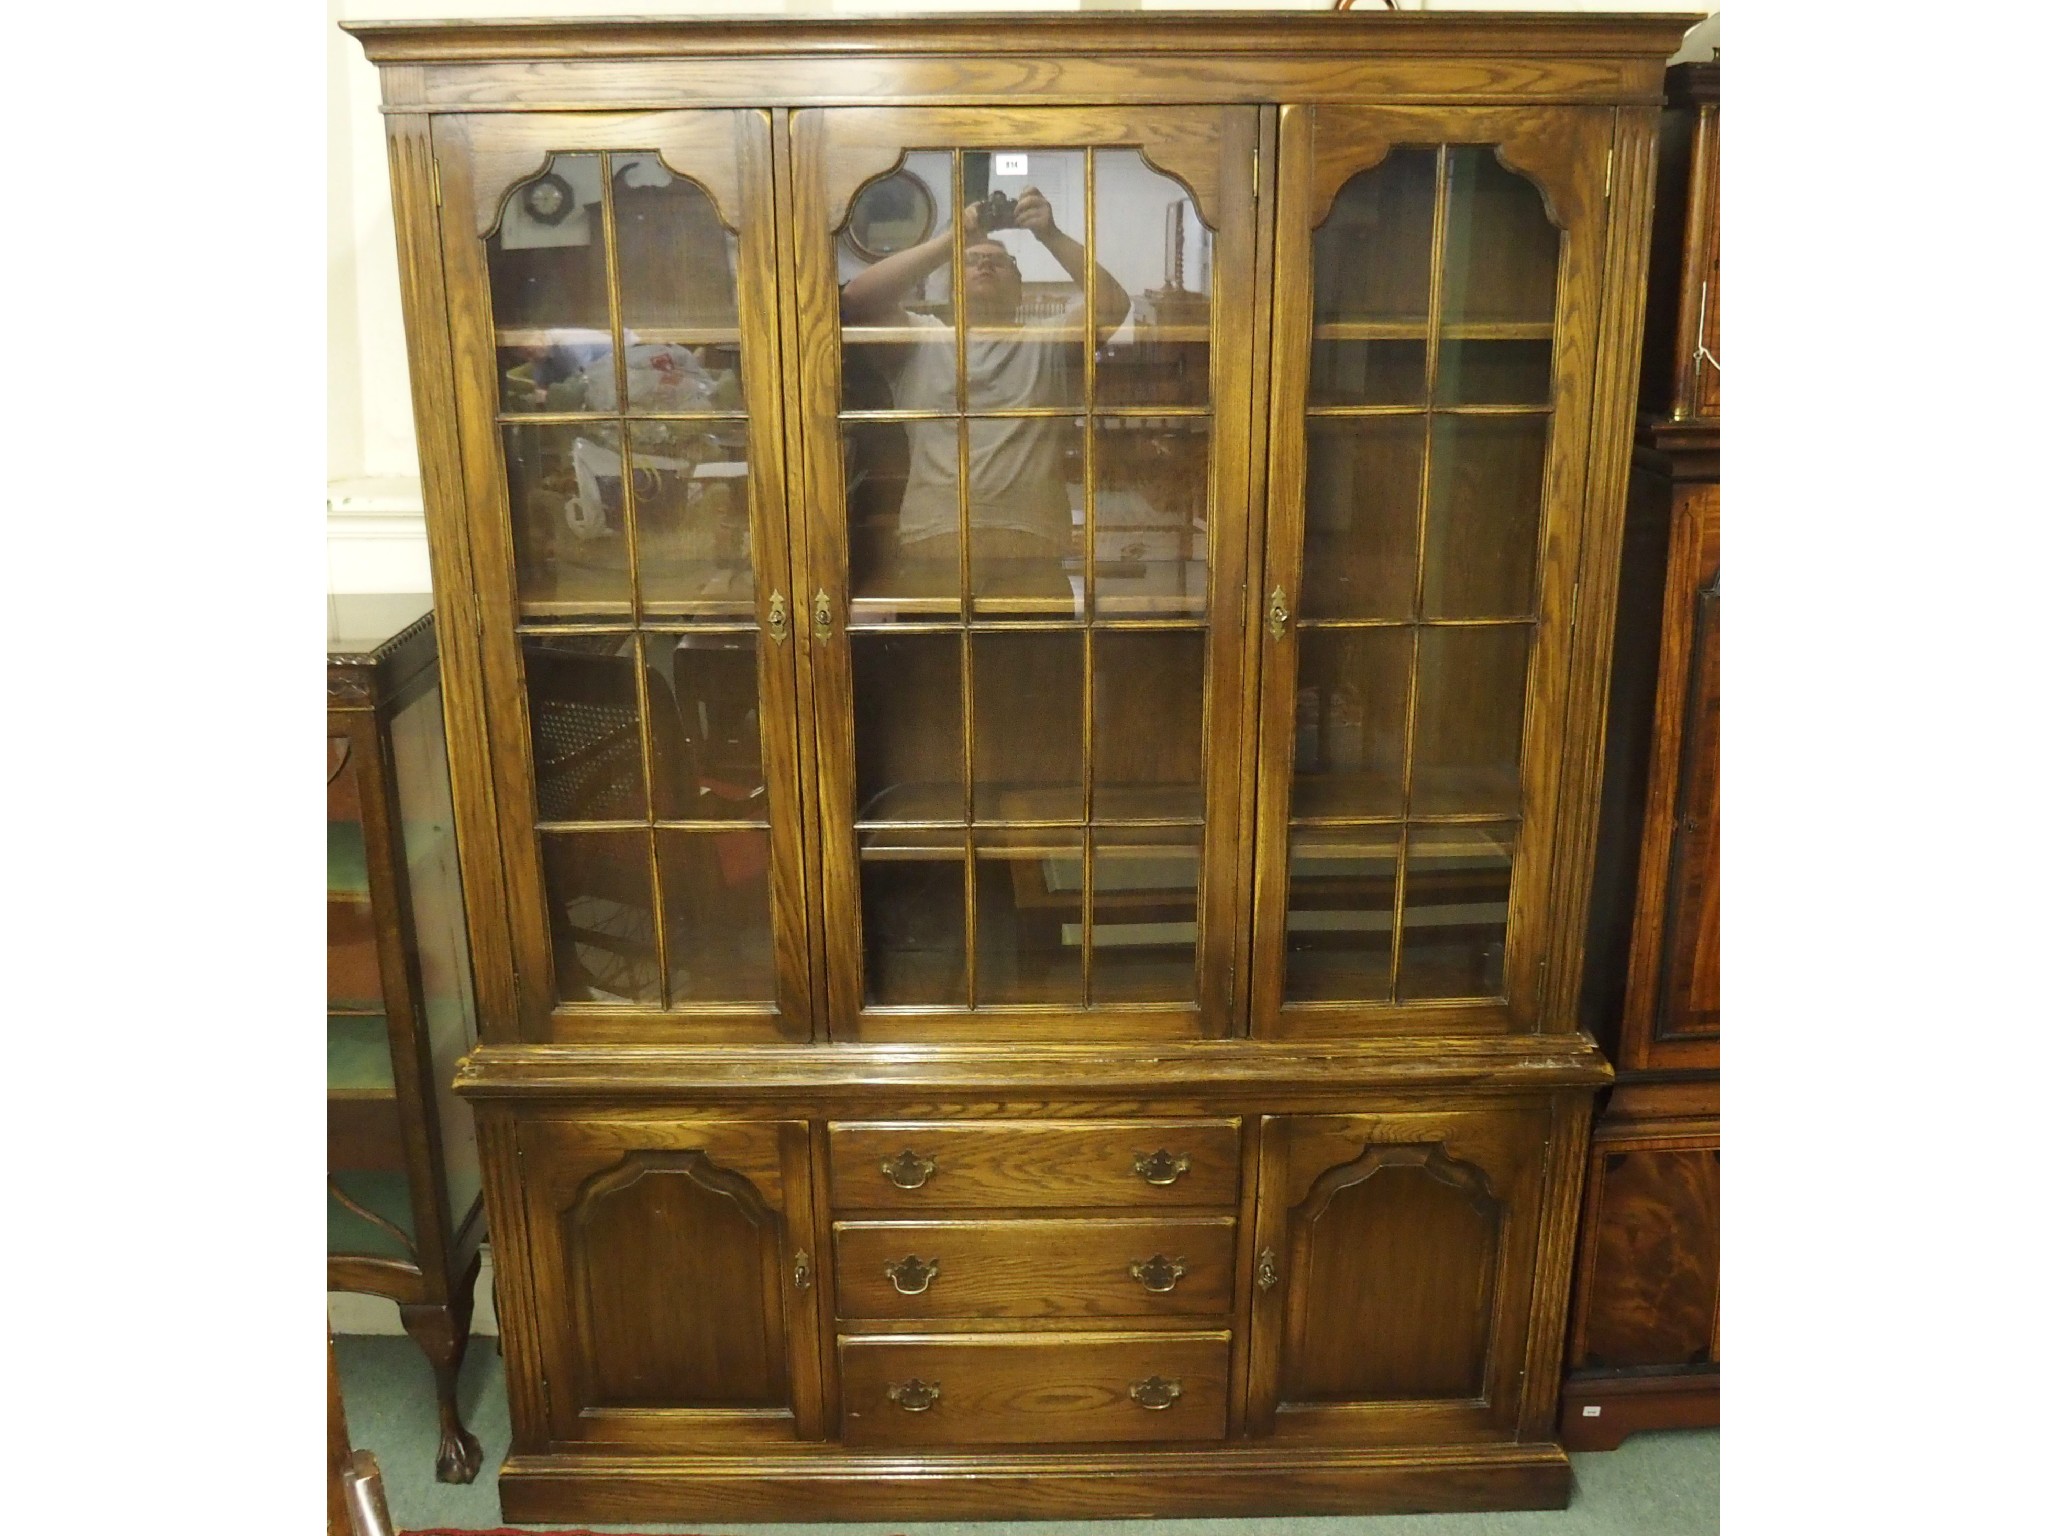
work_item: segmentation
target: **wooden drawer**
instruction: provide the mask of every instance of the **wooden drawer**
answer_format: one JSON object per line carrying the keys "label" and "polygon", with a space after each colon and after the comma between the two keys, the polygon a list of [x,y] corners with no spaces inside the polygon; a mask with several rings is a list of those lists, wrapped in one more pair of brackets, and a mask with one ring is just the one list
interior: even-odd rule
{"label": "wooden drawer", "polygon": [[1215,1440],[1225,1436],[1230,1336],[1227,1332],[1194,1333],[873,1337],[840,1337],[844,1442],[850,1446],[917,1446]]}
{"label": "wooden drawer", "polygon": [[1235,1206],[1238,1190],[1238,1124],[1232,1120],[1117,1122],[975,1122],[835,1124],[828,1127],[833,1199],[840,1210],[1044,1207],[1152,1207]]}
{"label": "wooden drawer", "polygon": [[1236,1221],[1223,1216],[1162,1219],[842,1222],[834,1225],[839,1316],[851,1319],[1201,1316],[1224,1314],[1231,1308]]}

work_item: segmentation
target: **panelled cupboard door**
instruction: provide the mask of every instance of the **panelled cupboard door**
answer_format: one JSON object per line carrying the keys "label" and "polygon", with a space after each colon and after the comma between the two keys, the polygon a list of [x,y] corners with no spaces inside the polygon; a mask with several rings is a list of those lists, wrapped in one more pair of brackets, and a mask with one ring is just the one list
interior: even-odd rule
{"label": "panelled cupboard door", "polygon": [[1253,1432],[1278,1438],[1382,1444],[1514,1438],[1526,1355],[1548,1112],[1541,1108],[1267,1118],[1262,1126],[1255,1241],[1250,1424]]}
{"label": "panelled cupboard door", "polygon": [[1281,111],[1272,408],[1272,503],[1256,619],[1262,662],[1251,1028],[1264,1036],[1505,1031],[1539,1028],[1572,605],[1582,534],[1612,112],[1587,108],[1288,108]]}
{"label": "panelled cupboard door", "polygon": [[812,1231],[807,1128],[802,1122],[703,1122],[621,1117],[527,1121],[519,1131],[541,1331],[541,1352],[552,1438],[558,1443],[664,1446],[756,1445],[819,1437],[821,1424],[815,1240]]}
{"label": "panelled cupboard door", "polygon": [[513,960],[524,1038],[605,1041],[811,1038],[776,303],[768,116],[750,111],[451,115],[435,125],[472,564],[478,585],[495,800],[513,916]]}
{"label": "panelled cupboard door", "polygon": [[857,1039],[1181,1038],[1229,1031],[1237,883],[1243,568],[1248,478],[1256,108],[812,109],[793,114],[794,245],[804,408],[807,645],[814,679],[832,1036]]}

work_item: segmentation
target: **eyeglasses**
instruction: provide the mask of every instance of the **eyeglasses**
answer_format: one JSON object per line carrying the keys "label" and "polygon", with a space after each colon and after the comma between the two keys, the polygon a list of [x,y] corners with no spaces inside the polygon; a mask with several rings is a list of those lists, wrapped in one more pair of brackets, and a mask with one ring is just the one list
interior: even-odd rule
{"label": "eyeglasses", "polygon": [[1005,252],[986,252],[968,251],[964,257],[964,264],[967,270],[1018,270],[1018,265],[1014,258]]}

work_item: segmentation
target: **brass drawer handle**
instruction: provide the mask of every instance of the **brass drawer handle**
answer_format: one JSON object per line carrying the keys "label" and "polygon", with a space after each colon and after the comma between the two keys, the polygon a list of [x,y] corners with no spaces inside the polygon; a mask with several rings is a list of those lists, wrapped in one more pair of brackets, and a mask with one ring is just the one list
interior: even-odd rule
{"label": "brass drawer handle", "polygon": [[1129,1395],[1142,1409],[1158,1411],[1170,1408],[1182,1395],[1182,1385],[1180,1379],[1168,1379],[1155,1375],[1143,1381],[1130,1383]]}
{"label": "brass drawer handle", "polygon": [[937,1170],[937,1163],[906,1148],[894,1157],[883,1159],[880,1166],[883,1173],[896,1188],[907,1190],[921,1188]]}
{"label": "brass drawer handle", "polygon": [[1132,1170],[1148,1183],[1157,1186],[1171,1185],[1191,1169],[1191,1160],[1186,1154],[1172,1154],[1162,1149],[1136,1159]]}
{"label": "brass drawer handle", "polygon": [[906,1412],[924,1412],[934,1406],[940,1397],[940,1384],[936,1381],[928,1383],[914,1377],[903,1384],[889,1383],[886,1388],[887,1399]]}
{"label": "brass drawer handle", "polygon": [[1171,1292],[1179,1279],[1187,1273],[1186,1258],[1169,1259],[1163,1254],[1155,1254],[1150,1260],[1134,1261],[1129,1266],[1129,1274],[1141,1283],[1148,1292],[1159,1294]]}
{"label": "brass drawer handle", "polygon": [[913,1254],[897,1261],[888,1262],[884,1266],[885,1273],[898,1293],[906,1295],[920,1295],[925,1293],[939,1270],[939,1261],[936,1257],[929,1261],[921,1260]]}

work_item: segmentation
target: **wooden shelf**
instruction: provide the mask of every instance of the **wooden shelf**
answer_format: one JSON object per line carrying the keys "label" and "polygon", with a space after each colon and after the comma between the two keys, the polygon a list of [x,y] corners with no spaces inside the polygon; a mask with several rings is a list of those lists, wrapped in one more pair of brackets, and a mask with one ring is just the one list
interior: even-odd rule
{"label": "wooden shelf", "polygon": [[[1313,326],[1313,338],[1318,341],[1346,341],[1384,339],[1424,340],[1427,335],[1426,321],[1327,322]],[[1448,322],[1439,327],[1439,338],[1445,340],[1551,340],[1554,327],[1548,322],[1500,322]]]}
{"label": "wooden shelf", "polygon": [[[547,348],[563,346],[610,346],[612,338],[610,331],[576,327],[498,327],[494,333],[496,346],[500,348]],[[626,328],[627,345],[652,344],[731,346],[740,343],[740,333],[736,325],[661,325]]]}

